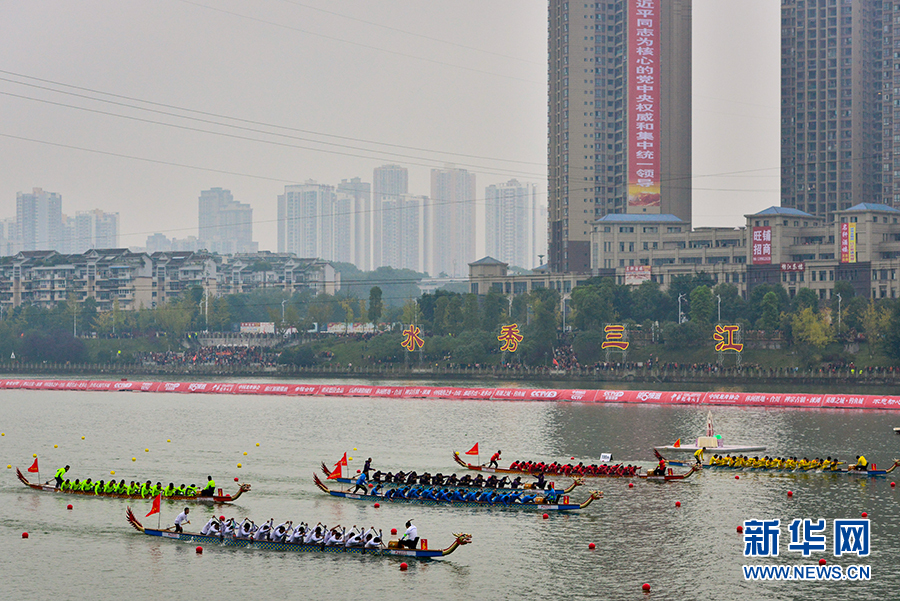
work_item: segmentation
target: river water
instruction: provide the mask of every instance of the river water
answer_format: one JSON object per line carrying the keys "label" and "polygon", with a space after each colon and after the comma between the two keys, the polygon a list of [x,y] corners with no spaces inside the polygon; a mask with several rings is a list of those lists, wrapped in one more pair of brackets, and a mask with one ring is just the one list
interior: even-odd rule
{"label": "river water", "polygon": [[[568,599],[884,599],[897,597],[900,559],[900,488],[890,487],[900,474],[872,479],[818,474],[784,475],[706,471],[686,481],[665,484],[594,479],[571,495],[580,502],[595,487],[605,496],[584,511],[542,519],[540,512],[427,507],[386,503],[376,510],[370,503],[327,497],[311,483],[321,461],[332,465],[346,450],[354,473],[369,456],[377,469],[453,472],[452,454],[480,443],[482,461],[499,448],[506,463],[515,459],[598,461],[601,453],[612,452],[615,459],[653,464],[652,446],[691,439],[705,431],[707,407],[598,405],[556,403],[195,395],[12,390],[0,396],[0,467],[7,472],[0,482],[3,587],[0,599],[210,598],[215,599],[359,598],[494,599],[562,597]],[[227,492],[235,490],[234,476],[252,484],[253,490],[232,506],[219,506],[215,512],[240,518],[289,520],[400,529],[411,518],[432,549],[450,544],[453,532],[470,532],[474,541],[443,560],[412,563],[403,573],[397,559],[265,552],[209,547],[199,556],[193,546],[139,535],[125,523],[126,501],[40,493],[21,486],[8,464],[25,470],[32,462],[37,453],[44,481],[61,465],[71,464],[70,477],[106,479],[113,469],[117,479],[201,484],[210,473]],[[846,461],[861,453],[884,468],[900,453],[892,426],[900,426],[900,413],[718,407],[712,409],[716,431],[729,443],[765,444],[774,455],[837,456]],[[868,565],[872,573],[869,581],[747,581],[742,565],[814,565],[821,557],[838,566]],[[864,510],[870,518],[870,557],[833,556],[833,520],[858,518]],[[782,520],[779,557],[744,557],[744,539],[735,528],[748,520]],[[825,519],[827,548],[808,557],[787,548],[794,518]],[[192,529],[199,529],[214,509],[192,504]],[[136,512],[145,524],[156,526],[156,516],[144,519],[151,502],[137,501]],[[170,524],[182,506],[163,503],[162,522]],[[640,589],[645,581],[653,587],[648,595]]]}

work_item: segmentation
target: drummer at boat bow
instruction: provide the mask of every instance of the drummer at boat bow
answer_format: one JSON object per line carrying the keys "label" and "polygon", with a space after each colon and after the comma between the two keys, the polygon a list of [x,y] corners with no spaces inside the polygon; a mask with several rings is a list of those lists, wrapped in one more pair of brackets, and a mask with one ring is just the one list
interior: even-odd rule
{"label": "drummer at boat bow", "polygon": [[489,464],[489,467],[498,468],[499,466],[499,462],[501,455],[501,450],[498,450],[496,453],[491,456]]}
{"label": "drummer at boat bow", "polygon": [[66,466],[57,470],[55,474],[56,488],[60,489],[62,486],[66,472],[70,469],[70,465],[66,465]]}
{"label": "drummer at boat bow", "polygon": [[215,486],[215,482],[210,475],[208,479],[207,483],[201,492],[199,496],[208,497],[212,497],[214,494]]}
{"label": "drummer at boat bow", "polygon": [[857,456],[855,464],[848,468],[860,471],[864,471],[868,470],[868,462],[864,456]]}
{"label": "drummer at boat bow", "polygon": [[419,539],[416,526],[412,524],[411,520],[406,522],[407,529],[400,541],[400,545],[409,549],[415,549],[418,543]]}

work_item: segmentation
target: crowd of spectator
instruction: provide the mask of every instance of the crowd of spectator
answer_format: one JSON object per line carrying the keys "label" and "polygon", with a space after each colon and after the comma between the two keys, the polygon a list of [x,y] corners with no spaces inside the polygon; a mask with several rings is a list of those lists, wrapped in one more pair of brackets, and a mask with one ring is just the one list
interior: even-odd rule
{"label": "crowd of spectator", "polygon": [[214,365],[218,366],[235,365],[274,366],[281,351],[274,351],[270,348],[258,346],[232,346],[218,345],[202,347],[193,350],[182,352],[142,353],[139,358],[142,363],[153,365]]}

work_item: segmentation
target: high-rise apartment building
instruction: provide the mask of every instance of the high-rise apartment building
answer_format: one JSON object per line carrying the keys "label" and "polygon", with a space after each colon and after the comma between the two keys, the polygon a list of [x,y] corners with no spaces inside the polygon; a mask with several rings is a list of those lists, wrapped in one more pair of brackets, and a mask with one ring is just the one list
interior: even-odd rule
{"label": "high-rise apartment building", "polygon": [[293,253],[303,258],[319,258],[331,261],[334,255],[334,236],[335,194],[333,186],[316,183],[313,179],[303,184],[285,186],[284,194],[278,196],[278,253]]}
{"label": "high-rise apartment building", "polygon": [[895,36],[894,27],[900,27],[900,2],[875,0],[782,0],[782,115],[781,206],[799,209],[830,222],[834,221],[834,213],[861,203],[900,203],[900,107],[896,119],[893,105],[900,89],[900,63],[894,43],[900,41],[900,30]]}
{"label": "high-rise apartment building", "polygon": [[610,0],[599,2],[571,2],[567,0],[549,0],[548,69],[549,73],[548,134],[549,266],[556,272],[586,272],[590,270],[590,233],[593,220],[611,213],[668,213],[690,222],[691,208],[691,0]]}
{"label": "high-rise apartment building", "polygon": [[62,200],[59,194],[44,191],[40,188],[34,188],[32,193],[17,193],[16,206],[16,231],[19,241],[18,246],[19,250],[55,250],[62,242]]}
{"label": "high-rise apartment building", "polygon": [[77,212],[74,221],[74,236],[71,253],[82,253],[90,249],[106,249],[117,248],[119,243],[119,213],[107,213],[98,209],[90,211]]}
{"label": "high-rise apartment building", "polygon": [[537,232],[546,233],[546,214],[541,215],[537,208],[536,186],[513,179],[508,182],[489,186],[485,190],[485,213],[486,255],[515,266],[530,268],[537,266],[538,262],[536,239]]}
{"label": "high-rise apartment building", "polygon": [[201,191],[198,206],[199,228],[199,239],[208,251],[221,254],[256,253],[259,245],[252,240],[253,208],[248,204],[235,201],[230,190],[218,188]]}
{"label": "high-rise apartment building", "polygon": [[468,275],[468,264],[477,259],[476,255],[475,188],[476,184],[475,175],[466,170],[447,166],[445,169],[431,169],[431,202],[433,225],[433,247],[435,251],[432,256],[430,275],[437,277],[444,273],[452,277],[464,277]]}
{"label": "high-rise apartment building", "polygon": [[365,271],[374,269],[372,262],[372,185],[355,177],[349,180],[343,179],[336,190],[335,231],[335,255],[333,260],[352,263],[360,269]]}
{"label": "high-rise apartment building", "polygon": [[373,268],[391,265],[384,257],[384,250],[385,244],[391,244],[386,239],[397,235],[396,226],[397,221],[396,217],[385,213],[399,206],[400,196],[408,193],[408,170],[400,165],[388,164],[374,169],[373,182],[372,256],[372,262]]}
{"label": "high-rise apartment building", "polygon": [[403,194],[396,197],[385,196],[383,207],[383,247],[382,260],[384,265],[400,269],[409,269],[421,272],[427,271],[431,255],[431,221],[430,216],[431,208],[427,196]]}

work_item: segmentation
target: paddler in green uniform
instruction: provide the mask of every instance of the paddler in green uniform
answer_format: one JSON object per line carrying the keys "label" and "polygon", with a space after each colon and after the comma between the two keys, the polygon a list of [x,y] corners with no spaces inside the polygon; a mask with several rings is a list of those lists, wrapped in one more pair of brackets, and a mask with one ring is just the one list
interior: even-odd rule
{"label": "paddler in green uniform", "polygon": [[66,466],[58,469],[55,474],[56,486],[57,489],[61,489],[64,480],[64,476],[71,466],[67,465]]}

